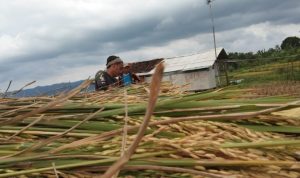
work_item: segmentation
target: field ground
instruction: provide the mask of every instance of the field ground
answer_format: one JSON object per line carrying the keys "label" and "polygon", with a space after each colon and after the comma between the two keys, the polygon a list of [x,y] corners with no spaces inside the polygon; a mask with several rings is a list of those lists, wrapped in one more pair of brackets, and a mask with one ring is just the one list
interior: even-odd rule
{"label": "field ground", "polygon": [[[238,88],[251,88],[261,86],[263,87],[267,85],[272,85],[274,88],[276,83],[281,89],[283,85],[287,85],[286,87],[294,88],[299,87],[300,77],[300,60],[290,62],[278,62],[256,66],[249,68],[245,68],[229,72],[229,78],[232,83],[239,82]],[[221,79],[224,81],[224,78]]]}
{"label": "field ground", "polygon": [[[185,93],[173,86],[163,84],[160,96],[149,125],[143,138],[134,154],[125,167],[120,172],[120,177],[172,177],[177,178],[206,177],[265,178],[286,177],[296,178],[300,176],[300,95],[299,91],[300,82],[294,78],[298,75],[298,69],[293,71],[294,80],[287,80],[281,71],[285,64],[265,66],[266,71],[256,69],[236,71],[230,74],[235,80],[244,79],[240,84],[198,93]],[[143,120],[149,96],[149,86],[137,85],[128,88],[126,100],[123,89],[106,92],[81,93],[74,96],[67,94],[55,97],[0,98],[0,177],[54,177],[91,178],[100,175],[120,157],[123,138],[126,138],[127,148],[131,145]],[[127,102],[128,122],[128,135],[123,137],[123,128],[125,120],[125,101]],[[61,98],[68,97],[66,103]]]}

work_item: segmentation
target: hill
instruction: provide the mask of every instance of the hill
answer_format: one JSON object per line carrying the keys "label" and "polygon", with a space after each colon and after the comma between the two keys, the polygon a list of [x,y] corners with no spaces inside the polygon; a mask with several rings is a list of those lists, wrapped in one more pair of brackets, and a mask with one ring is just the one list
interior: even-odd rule
{"label": "hill", "polygon": [[[80,80],[80,81],[71,82],[67,82],[55,84],[44,86],[38,86],[34,88],[29,89],[25,89],[18,93],[14,95],[13,96],[14,91],[7,94],[7,96],[16,97],[23,97],[42,96],[52,96],[64,91],[68,91],[73,89],[80,85],[83,81],[84,80]],[[88,89],[88,91],[93,91],[94,89],[94,85],[90,85],[90,86]]]}

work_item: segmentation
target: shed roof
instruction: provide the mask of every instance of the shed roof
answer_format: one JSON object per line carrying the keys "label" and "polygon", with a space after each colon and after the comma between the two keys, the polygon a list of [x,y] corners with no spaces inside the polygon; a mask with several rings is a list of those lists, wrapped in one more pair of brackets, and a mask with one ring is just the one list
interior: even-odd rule
{"label": "shed roof", "polygon": [[[214,65],[214,64],[216,60],[215,54],[215,50],[214,49],[203,53],[200,53],[183,56],[168,58],[167,58],[164,60],[165,64],[165,72],[185,71],[195,70],[200,69],[208,68]],[[217,56],[218,58],[222,51],[223,50],[225,49],[221,48],[217,48]]]}
{"label": "shed roof", "polygon": [[[164,72],[166,73],[171,72],[182,71],[186,71],[202,69],[208,68],[214,65],[215,61],[216,63],[215,50],[213,49],[206,52],[187,55],[168,58],[166,58],[163,60],[165,63],[165,68]],[[152,69],[149,71],[135,71],[135,72],[140,74],[141,75],[149,75],[153,73],[155,65],[161,61],[162,60],[158,60],[153,63],[150,64],[153,65]],[[227,54],[223,48],[217,48],[217,59],[227,58]],[[137,62],[136,65],[138,65],[146,62],[148,61],[145,61],[141,62]]]}
{"label": "shed roof", "polygon": [[157,64],[163,60],[165,59],[161,58],[160,59],[156,59],[145,61],[139,62],[135,62],[130,64],[131,67],[130,68],[131,72],[136,73],[147,73],[154,69]]}

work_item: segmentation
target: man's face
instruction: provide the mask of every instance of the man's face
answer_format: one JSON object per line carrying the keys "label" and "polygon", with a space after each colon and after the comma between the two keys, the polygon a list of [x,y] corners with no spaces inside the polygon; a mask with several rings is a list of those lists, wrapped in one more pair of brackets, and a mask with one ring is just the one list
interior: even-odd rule
{"label": "man's face", "polygon": [[118,75],[121,75],[123,71],[122,72],[123,68],[123,63],[120,63],[118,67],[118,73],[119,71]]}
{"label": "man's face", "polygon": [[123,73],[127,74],[128,72],[129,74],[129,66],[127,66],[123,68]]}
{"label": "man's face", "polygon": [[115,76],[118,76],[122,74],[123,68],[123,63],[115,63],[117,64],[113,64],[113,67],[112,65],[114,72]]}

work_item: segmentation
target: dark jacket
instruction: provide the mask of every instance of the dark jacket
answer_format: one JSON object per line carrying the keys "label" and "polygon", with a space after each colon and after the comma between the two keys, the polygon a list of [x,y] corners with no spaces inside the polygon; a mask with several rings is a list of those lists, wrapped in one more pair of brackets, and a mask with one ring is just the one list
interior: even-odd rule
{"label": "dark jacket", "polygon": [[107,90],[109,86],[110,86],[114,85],[118,83],[118,80],[115,78],[111,76],[105,71],[98,71],[95,76],[95,90],[98,91],[103,90]]}

